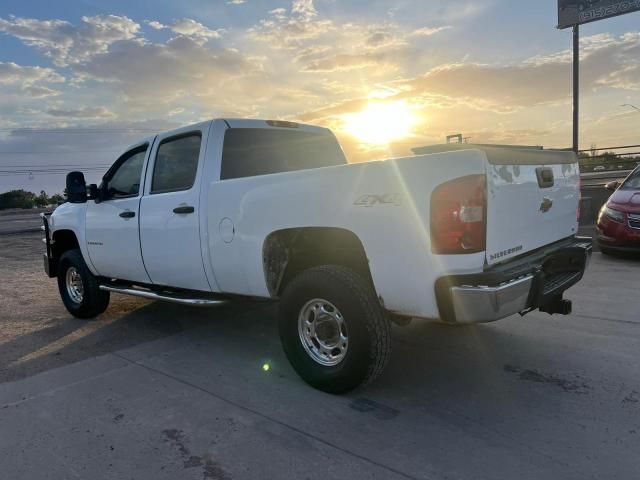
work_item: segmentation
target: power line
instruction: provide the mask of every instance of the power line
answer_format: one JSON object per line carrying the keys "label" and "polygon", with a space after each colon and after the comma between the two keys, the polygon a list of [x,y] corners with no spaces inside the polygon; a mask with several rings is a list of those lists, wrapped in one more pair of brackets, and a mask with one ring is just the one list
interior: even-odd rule
{"label": "power line", "polygon": [[107,167],[96,165],[86,165],[88,166],[74,165],[76,166],[45,167],[21,167],[13,169],[4,169],[0,167],[0,172],[6,173],[19,172],[25,171],[28,172],[33,172],[38,171],[42,172],[51,171],[66,170],[69,168],[79,168],[85,170],[103,169]]}
{"label": "power line", "polygon": [[[57,168],[55,169],[33,169],[11,170],[0,170],[0,176],[13,176],[32,175],[39,174],[37,175],[58,174],[65,174],[69,172],[69,168]],[[86,167],[82,168],[78,168],[77,170],[91,173],[98,172],[102,172],[106,171],[106,167]]]}
{"label": "power line", "polygon": [[[21,174],[40,173],[44,173],[69,172],[69,169],[65,168],[64,169],[35,169],[13,170],[0,170],[0,174]],[[81,171],[104,171],[104,168],[82,168]]]}
{"label": "power line", "polygon": [[68,167],[108,167],[112,164],[36,164],[22,164],[20,165],[0,165],[0,169],[5,168],[25,168],[23,169],[32,168],[45,168]]}
{"label": "power line", "polygon": [[23,150],[18,151],[0,151],[0,155],[3,154],[11,155],[24,154],[36,154],[59,155],[66,155],[80,153],[103,153],[116,154],[121,152],[123,150],[81,150],[59,151],[37,151],[35,150],[31,151]]}
{"label": "power line", "polygon": [[55,134],[59,133],[66,134],[104,133],[131,133],[135,132],[152,133],[158,133],[158,130],[152,129],[130,128],[115,128],[111,129],[99,128],[88,128],[84,129],[72,128],[67,129],[63,128],[0,128],[0,132],[23,133],[32,133]]}

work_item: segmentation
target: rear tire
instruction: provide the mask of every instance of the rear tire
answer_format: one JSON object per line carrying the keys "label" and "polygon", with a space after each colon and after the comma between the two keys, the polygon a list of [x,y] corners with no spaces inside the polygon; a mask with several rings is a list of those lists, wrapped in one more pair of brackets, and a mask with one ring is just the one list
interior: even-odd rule
{"label": "rear tire", "polygon": [[67,310],[75,317],[83,319],[91,319],[103,313],[108,306],[110,299],[109,292],[100,290],[96,277],[89,270],[79,249],[66,251],[61,257],[58,266],[58,285],[61,298]]}
{"label": "rear tire", "polygon": [[315,388],[333,394],[345,393],[357,387],[371,382],[381,374],[387,363],[391,353],[390,323],[378,300],[371,284],[350,269],[340,266],[327,265],[306,270],[293,279],[283,293],[279,307],[279,331],[284,351],[293,367],[303,380]]}

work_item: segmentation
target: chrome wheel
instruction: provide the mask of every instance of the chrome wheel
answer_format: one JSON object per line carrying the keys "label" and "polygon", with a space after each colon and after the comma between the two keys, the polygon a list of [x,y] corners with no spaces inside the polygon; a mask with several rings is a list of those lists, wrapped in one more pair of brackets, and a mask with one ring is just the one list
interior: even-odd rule
{"label": "chrome wheel", "polygon": [[300,311],[298,318],[298,327],[299,337],[306,352],[314,361],[324,366],[336,366],[345,358],[348,348],[348,333],[344,318],[338,309],[329,301],[322,299],[313,299],[305,304]]}
{"label": "chrome wheel", "polygon": [[81,304],[83,300],[84,292],[84,288],[81,276],[77,269],[74,267],[69,267],[66,273],[65,280],[66,290],[70,298],[74,303]]}

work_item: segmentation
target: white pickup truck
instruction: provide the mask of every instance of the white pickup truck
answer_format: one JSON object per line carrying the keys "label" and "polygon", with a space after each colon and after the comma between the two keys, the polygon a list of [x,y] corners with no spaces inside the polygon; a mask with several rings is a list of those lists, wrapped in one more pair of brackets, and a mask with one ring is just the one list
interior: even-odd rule
{"label": "white pickup truck", "polygon": [[465,146],[439,148],[440,153],[349,165],[334,135],[328,129],[280,121],[217,119],[153,136],[131,146],[106,173],[100,185],[86,186],[82,174],[74,171],[67,176],[67,202],[43,218],[46,237],[45,271],[56,278],[64,305],[75,317],[92,318],[106,310],[111,292],[201,306],[215,305],[241,297],[279,300],[279,330],[285,353],[300,376],[314,387],[333,393],[345,392],[380,375],[390,355],[390,323],[406,324],[410,318],[433,319],[452,324],[488,322],[532,310],[568,314],[572,306],[562,293],[581,279],[591,254],[591,238],[578,238],[579,172],[576,156],[570,152]]}

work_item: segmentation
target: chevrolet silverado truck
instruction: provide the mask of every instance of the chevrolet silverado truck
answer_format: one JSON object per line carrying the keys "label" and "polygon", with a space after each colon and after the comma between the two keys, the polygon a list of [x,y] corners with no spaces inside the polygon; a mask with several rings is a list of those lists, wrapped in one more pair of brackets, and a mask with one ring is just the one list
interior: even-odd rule
{"label": "chevrolet silverado truck", "polygon": [[582,278],[591,253],[591,239],[577,237],[579,201],[579,170],[576,156],[571,152],[477,146],[444,147],[435,153],[349,165],[336,138],[329,129],[282,121],[216,119],[146,138],[128,148],[105,174],[100,185],[87,185],[80,171],[67,175],[67,202],[43,217],[46,243],[45,270],[51,278],[56,277],[62,301],[72,316],[88,319],[98,316],[108,307],[111,292],[195,306],[211,306],[241,298],[278,300],[279,333],[285,353],[297,373],[312,386],[331,393],[344,393],[379,376],[389,359],[391,323],[406,324],[412,318],[431,319],[455,325],[489,322],[538,309],[551,314],[569,314],[572,305],[562,294]]}

